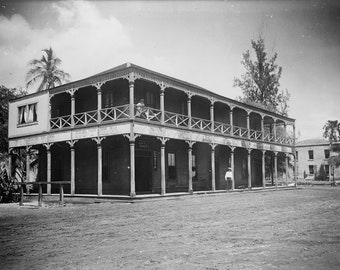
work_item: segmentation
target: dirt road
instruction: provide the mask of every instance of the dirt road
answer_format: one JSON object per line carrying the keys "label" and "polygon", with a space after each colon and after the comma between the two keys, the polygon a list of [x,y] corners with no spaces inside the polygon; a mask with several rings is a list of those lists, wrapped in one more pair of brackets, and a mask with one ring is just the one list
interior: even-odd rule
{"label": "dirt road", "polygon": [[310,269],[340,269],[340,187],[310,187],[304,189],[284,191],[230,193],[210,195],[197,195],[159,200],[151,200],[134,203],[71,204],[64,207],[53,206],[40,208],[29,206],[20,207],[14,204],[8,205],[0,205],[0,269]]}

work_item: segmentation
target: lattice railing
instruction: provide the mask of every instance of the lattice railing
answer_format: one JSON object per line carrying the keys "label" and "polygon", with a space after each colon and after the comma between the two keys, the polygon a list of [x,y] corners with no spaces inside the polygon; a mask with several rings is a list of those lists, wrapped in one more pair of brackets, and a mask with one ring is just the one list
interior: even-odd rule
{"label": "lattice railing", "polygon": [[280,143],[285,143],[286,139],[285,137],[281,136],[277,137],[276,136],[275,142]]}
{"label": "lattice railing", "polygon": [[264,141],[273,142],[275,141],[275,138],[273,134],[268,133],[264,135]]}
{"label": "lattice railing", "polygon": [[208,120],[197,118],[192,117],[191,120],[191,127],[194,129],[198,129],[202,131],[211,131],[211,126],[212,124],[210,120]]}
{"label": "lattice railing", "polygon": [[246,128],[235,126],[233,126],[232,133],[233,136],[238,136],[243,138],[247,138],[248,136],[248,129]]}
{"label": "lattice railing", "polygon": [[227,135],[231,135],[231,126],[228,124],[218,122],[214,122],[214,132],[215,132]]}
{"label": "lattice railing", "polygon": [[161,122],[161,112],[160,110],[149,107],[138,108],[136,105],[135,110],[135,117],[138,118],[144,119],[148,121],[159,122]]}
{"label": "lattice railing", "polygon": [[71,116],[69,115],[65,116],[64,116],[52,118],[50,120],[50,128],[53,129],[59,129],[69,127],[71,126]]}
{"label": "lattice railing", "polygon": [[101,112],[101,121],[115,121],[129,118],[129,105],[125,105],[121,106],[113,107],[102,109]]}
{"label": "lattice railing", "polygon": [[250,139],[259,140],[263,139],[262,138],[262,132],[257,130],[250,130]]}
{"label": "lattice railing", "polygon": [[90,111],[86,112],[78,113],[74,115],[74,125],[76,126],[83,125],[85,126],[89,124],[97,123],[98,121],[98,112],[97,110],[95,111]]}
{"label": "lattice railing", "polygon": [[173,113],[165,111],[164,120],[165,124],[175,125],[177,127],[188,127],[189,121],[189,117],[184,115]]}

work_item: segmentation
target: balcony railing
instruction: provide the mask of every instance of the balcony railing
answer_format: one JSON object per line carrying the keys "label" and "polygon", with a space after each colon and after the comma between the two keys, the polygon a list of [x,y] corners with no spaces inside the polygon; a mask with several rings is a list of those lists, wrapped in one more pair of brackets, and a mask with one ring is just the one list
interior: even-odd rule
{"label": "balcony railing", "polygon": [[[243,127],[233,126],[225,123],[215,122],[205,119],[193,117],[189,118],[188,116],[166,111],[164,113],[164,125],[210,132],[235,137],[258,141],[262,141],[262,132],[257,130],[248,129]],[[73,122],[71,115],[57,117],[50,119],[50,128],[53,130],[66,128],[74,126],[85,126],[99,123],[97,110],[93,111],[89,111],[75,114],[73,117]],[[128,120],[130,117],[130,112],[129,105],[123,105],[121,106],[106,108],[100,110],[100,122],[119,121]],[[158,109],[148,107],[138,108],[135,105],[135,118],[144,121],[158,123],[162,124],[162,112]],[[273,142],[281,144],[293,144],[293,138],[280,136],[275,136],[269,133],[265,133],[263,136],[263,141],[269,142]]]}

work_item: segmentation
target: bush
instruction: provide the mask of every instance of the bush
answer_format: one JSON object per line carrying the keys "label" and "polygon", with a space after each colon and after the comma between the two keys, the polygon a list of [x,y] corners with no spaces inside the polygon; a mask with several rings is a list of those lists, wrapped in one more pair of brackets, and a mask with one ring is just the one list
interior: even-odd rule
{"label": "bush", "polygon": [[8,177],[7,172],[7,170],[1,170],[0,173],[0,203],[5,203],[18,202],[19,198],[19,196],[17,196],[18,192],[18,187],[15,183],[14,179]]}

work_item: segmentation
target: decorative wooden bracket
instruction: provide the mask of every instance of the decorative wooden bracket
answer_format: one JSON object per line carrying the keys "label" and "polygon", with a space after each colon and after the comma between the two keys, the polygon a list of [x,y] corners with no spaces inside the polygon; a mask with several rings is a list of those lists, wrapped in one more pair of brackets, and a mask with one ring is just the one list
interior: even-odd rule
{"label": "decorative wooden bracket", "polygon": [[217,100],[213,97],[209,97],[209,100],[211,104],[212,107],[216,101]]}
{"label": "decorative wooden bracket", "polygon": [[76,142],[78,142],[78,140],[70,140],[66,142],[71,146],[69,147],[73,148]]}
{"label": "decorative wooden bracket", "polygon": [[75,93],[78,89],[79,88],[72,88],[66,91],[66,92],[70,94],[71,96],[72,97],[73,97]]}
{"label": "decorative wooden bracket", "polygon": [[196,142],[194,141],[186,140],[185,142],[189,144],[189,148],[192,148],[193,146]]}
{"label": "decorative wooden bracket", "polygon": [[122,78],[129,80],[127,81],[130,83],[134,83],[134,81],[141,78],[141,76],[133,72],[132,72],[127,75]]}
{"label": "decorative wooden bracket", "polygon": [[253,111],[249,109],[245,109],[245,110],[247,113],[247,117],[249,117],[251,112]]}
{"label": "decorative wooden bracket", "polygon": [[51,150],[50,149],[53,144],[54,143],[47,143],[43,144],[46,148],[47,150]]}
{"label": "decorative wooden bracket", "polygon": [[156,138],[160,140],[162,145],[165,145],[168,140],[171,140],[169,138],[163,137],[158,137]]}
{"label": "decorative wooden bracket", "polygon": [[128,138],[130,142],[134,142],[136,139],[137,138],[141,136],[140,134],[133,134],[132,136],[129,134],[123,134],[123,136],[127,138],[127,140]]}
{"label": "decorative wooden bracket", "polygon": [[100,145],[102,141],[103,140],[107,137],[96,137],[91,139],[93,140],[98,144],[96,145]]}
{"label": "decorative wooden bracket", "polygon": [[159,85],[161,91],[165,91],[166,88],[170,88],[168,87],[170,86],[162,81],[161,82],[157,82],[157,85]]}
{"label": "decorative wooden bracket", "polygon": [[106,82],[105,81],[103,82],[98,82],[91,85],[94,87],[96,87],[97,90],[101,90],[102,85]]}
{"label": "decorative wooden bracket", "polygon": [[236,147],[234,146],[228,145],[228,146],[231,150],[231,152],[235,152],[234,151]]}
{"label": "decorative wooden bracket", "polygon": [[186,90],[185,92],[187,95],[189,99],[191,99],[193,95],[194,96],[195,95],[192,91]]}
{"label": "decorative wooden bracket", "polygon": [[209,143],[210,147],[211,145],[212,150],[215,150],[216,146],[218,146],[218,144],[214,143]]}

